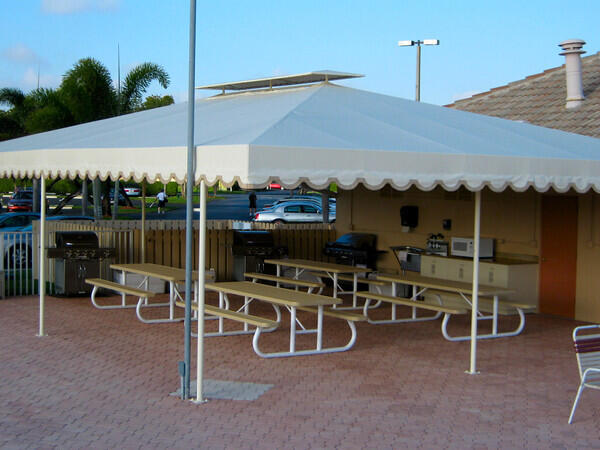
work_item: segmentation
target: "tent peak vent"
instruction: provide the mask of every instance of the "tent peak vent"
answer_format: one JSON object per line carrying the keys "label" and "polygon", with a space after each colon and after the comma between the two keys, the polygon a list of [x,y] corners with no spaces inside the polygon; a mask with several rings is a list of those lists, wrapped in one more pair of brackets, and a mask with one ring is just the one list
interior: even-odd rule
{"label": "tent peak vent", "polygon": [[271,89],[275,87],[298,85],[354,78],[364,77],[364,75],[351,73],[324,70],[298,74],[272,77],[250,80],[241,81],[200,86],[195,89],[216,90],[221,90],[223,94],[227,90],[232,91],[241,91],[264,88]]}

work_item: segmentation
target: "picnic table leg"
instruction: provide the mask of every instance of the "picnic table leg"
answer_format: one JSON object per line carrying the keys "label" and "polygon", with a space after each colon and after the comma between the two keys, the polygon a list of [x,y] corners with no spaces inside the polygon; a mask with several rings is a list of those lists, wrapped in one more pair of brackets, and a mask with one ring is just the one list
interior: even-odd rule
{"label": "picnic table leg", "polygon": [[[417,301],[418,293],[418,286],[414,285],[412,285],[412,291],[413,291],[412,295],[412,299],[413,301]],[[413,319],[416,318],[416,307],[413,307],[412,310],[412,317]]]}
{"label": "picnic table leg", "polygon": [[170,280],[169,285],[169,318],[172,320],[174,316],[174,309],[175,295],[175,291],[174,282]]}
{"label": "picnic table leg", "polygon": [[[144,278],[143,285],[144,286],[143,289],[147,291],[149,290],[149,276],[145,276]],[[148,305],[148,298],[145,298],[144,303],[144,305]]]}
{"label": "picnic table leg", "polygon": [[[245,314],[249,314],[249,297],[245,297],[244,300],[244,305],[243,310]],[[249,327],[248,323],[244,322],[243,327],[244,327],[244,331],[248,331]]]}
{"label": "picnic table leg", "polygon": [[[127,285],[127,281],[126,276],[127,278],[126,270],[125,272],[123,269],[122,274],[123,285]],[[121,303],[124,308],[126,305],[126,295],[125,293],[121,293],[122,301]]]}
{"label": "picnic table leg", "polygon": [[[397,318],[397,305],[393,304],[391,306],[391,320],[396,320]],[[397,295],[397,286],[396,282],[393,282],[392,285],[392,297],[396,297]]]}
{"label": "picnic table leg", "polygon": [[323,314],[323,310],[324,306],[319,304],[318,308],[317,327],[317,351],[321,351],[322,349],[322,344]]}
{"label": "picnic table leg", "polygon": [[356,293],[358,289],[358,273],[354,273],[353,276],[353,308],[357,308],[357,300]]}
{"label": "picnic table leg", "polygon": [[295,352],[295,348],[296,326],[296,307],[292,306],[290,312],[291,317],[290,320],[290,345],[289,349],[290,353],[294,353]]}
{"label": "picnic table leg", "polygon": [[95,298],[96,294],[98,290],[98,286],[94,285],[92,290],[91,293],[91,301],[94,307],[100,308],[100,306],[96,303]]}
{"label": "picnic table leg", "polygon": [[[219,325],[218,324],[219,333],[223,333],[224,329],[223,322],[225,320],[220,315],[218,319]],[[219,308],[223,308],[224,304],[224,298],[225,294],[223,292],[219,292]]]}
{"label": "picnic table leg", "polygon": [[493,308],[492,329],[492,335],[496,335],[498,331],[498,326],[497,328],[498,322],[498,295],[494,295],[493,298]]}
{"label": "picnic table leg", "polygon": [[338,274],[337,273],[333,273],[333,298],[337,298],[338,276]]}

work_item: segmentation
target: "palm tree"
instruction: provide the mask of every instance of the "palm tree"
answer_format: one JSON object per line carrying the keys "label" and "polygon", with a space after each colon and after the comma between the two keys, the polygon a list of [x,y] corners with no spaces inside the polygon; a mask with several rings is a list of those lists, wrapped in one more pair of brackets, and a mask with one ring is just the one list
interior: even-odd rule
{"label": "palm tree", "polygon": [[[77,62],[73,68],[66,73],[59,89],[65,102],[72,113],[77,124],[105,118],[120,114],[126,114],[141,108],[143,95],[153,80],[157,80],[163,88],[167,88],[170,82],[169,75],[161,66],[153,63],[143,63],[133,68],[127,75],[124,81],[123,88],[119,93],[115,91],[108,69],[98,61],[92,58],[85,58]],[[104,191],[103,214],[110,215],[111,207],[109,197],[110,188],[109,183],[105,182],[102,189]],[[94,202],[99,202],[98,190],[94,190]]]}
{"label": "palm tree", "polygon": [[2,88],[0,91],[0,105],[7,105],[11,108],[7,111],[0,111],[0,141],[14,138],[22,136],[26,134],[24,125],[26,116],[25,105],[25,95],[21,90],[14,88]]}
{"label": "palm tree", "polygon": [[5,104],[11,107],[8,111],[3,111],[0,115],[0,140],[9,139],[35,133],[52,130],[74,124],[72,114],[64,103],[59,91],[51,89],[39,88],[25,95],[20,89],[12,88],[2,88],[0,92],[0,104]]}
{"label": "palm tree", "polygon": [[83,123],[106,118],[116,115],[117,111],[117,97],[109,71],[103,64],[92,58],[85,58],[78,61],[73,68],[67,71],[59,88],[65,103],[71,112],[76,123]]}
{"label": "palm tree", "polygon": [[127,75],[124,81],[123,86],[119,94],[119,99],[120,113],[125,114],[142,109],[143,95],[152,82],[156,80],[163,88],[167,88],[170,82],[169,74],[159,65],[152,63],[143,63],[133,68]]}
{"label": "palm tree", "polygon": [[25,122],[25,129],[28,134],[43,132],[65,127],[76,123],[73,115],[64,100],[61,92],[53,89],[40,88],[33,91],[26,96],[26,101],[28,112]]}

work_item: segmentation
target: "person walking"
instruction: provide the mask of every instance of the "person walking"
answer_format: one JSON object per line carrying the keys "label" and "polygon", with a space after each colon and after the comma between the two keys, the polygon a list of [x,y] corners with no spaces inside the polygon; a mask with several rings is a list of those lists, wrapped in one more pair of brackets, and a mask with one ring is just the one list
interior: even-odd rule
{"label": "person walking", "polygon": [[255,215],[257,206],[257,197],[255,192],[251,191],[249,195],[249,214],[251,218]]}
{"label": "person walking", "polygon": [[164,214],[166,210],[167,196],[164,191],[165,190],[161,190],[157,195],[156,197],[158,204],[158,214]]}

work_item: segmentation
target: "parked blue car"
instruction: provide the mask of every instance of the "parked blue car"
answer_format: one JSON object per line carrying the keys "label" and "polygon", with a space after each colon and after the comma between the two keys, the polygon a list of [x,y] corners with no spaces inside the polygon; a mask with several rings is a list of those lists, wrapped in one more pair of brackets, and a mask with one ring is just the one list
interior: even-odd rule
{"label": "parked blue car", "polygon": [[[0,214],[0,233],[3,239],[4,255],[3,267],[7,270],[14,269],[22,269],[31,267],[32,263],[32,221],[39,220],[41,214],[32,212],[25,212],[21,213],[6,213]],[[64,216],[47,216],[46,221],[63,220],[80,220],[93,221],[94,217],[89,216],[62,215]]]}

